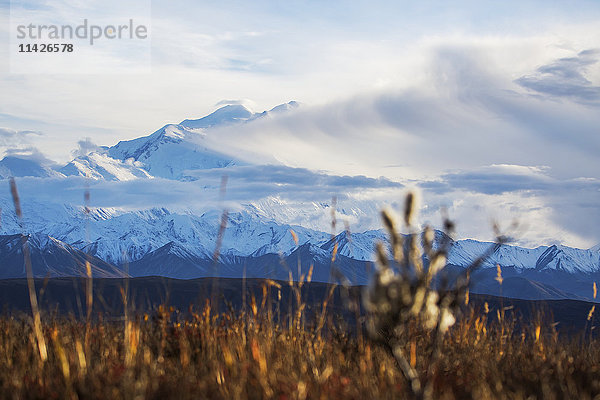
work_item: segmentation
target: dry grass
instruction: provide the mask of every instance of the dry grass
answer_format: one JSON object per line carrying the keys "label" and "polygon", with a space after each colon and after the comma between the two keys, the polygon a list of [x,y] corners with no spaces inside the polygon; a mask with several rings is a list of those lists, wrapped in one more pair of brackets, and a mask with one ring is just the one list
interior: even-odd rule
{"label": "dry grass", "polygon": [[[0,318],[0,398],[7,398],[281,398],[411,398],[411,390],[395,359],[386,348],[344,333],[331,326],[319,333],[316,327],[282,326],[274,322],[267,307],[246,313],[230,311],[217,316],[207,307],[185,320],[176,321],[174,311],[162,308],[149,317],[141,316],[124,323],[94,322],[88,332],[89,344],[85,347],[86,323],[61,318],[43,322],[42,331],[48,346],[48,360],[41,362],[32,323],[24,319]],[[597,340],[560,339],[551,328],[535,324],[523,329],[515,329],[514,321],[488,322],[486,315],[472,312],[459,320],[443,338],[433,377],[433,397],[438,398],[545,398],[590,399],[600,395],[600,346]],[[403,345],[413,367],[422,375],[430,370],[430,359],[424,349],[430,348],[434,338],[416,323],[406,328],[412,338]]]}

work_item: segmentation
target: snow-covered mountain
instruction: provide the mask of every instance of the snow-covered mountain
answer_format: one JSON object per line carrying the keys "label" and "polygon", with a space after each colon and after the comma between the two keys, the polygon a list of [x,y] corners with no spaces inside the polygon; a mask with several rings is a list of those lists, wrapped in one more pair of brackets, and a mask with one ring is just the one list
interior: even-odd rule
{"label": "snow-covered mountain", "polygon": [[21,278],[26,276],[23,252],[23,241],[26,241],[32,263],[32,270],[35,277],[86,276],[86,260],[90,263],[93,277],[113,278],[126,276],[120,269],[95,257],[89,255],[59,240],[43,234],[39,234],[24,236],[19,234],[13,235],[0,236],[0,279],[15,278]]}
{"label": "snow-covered mountain", "polygon": [[[130,265],[132,275],[159,275],[188,278],[215,275],[213,258],[222,216],[220,212],[207,212],[201,215],[173,212],[163,208],[127,212],[108,209],[94,209],[87,215],[78,207],[26,203],[23,207],[24,218],[23,227],[36,238],[48,236],[53,239],[42,243],[53,245],[58,242],[71,246],[74,250],[89,254],[112,265]],[[219,272],[229,277],[249,276],[262,277],[284,274],[280,270],[282,258],[293,266],[298,262],[291,254],[300,254],[302,263],[319,265],[321,269],[327,268],[336,242],[338,246],[337,267],[349,273],[348,278],[355,284],[367,284],[369,265],[374,258],[373,248],[377,241],[387,241],[387,235],[382,229],[350,234],[344,231],[333,237],[327,233],[301,227],[282,224],[246,210],[229,213],[219,253]],[[524,280],[535,282],[526,287],[544,285],[544,293],[556,293],[561,290],[582,297],[590,297],[592,282],[600,277],[600,251],[592,249],[585,250],[559,246],[543,246],[533,249],[503,244],[482,265],[479,287],[486,287],[484,281],[493,285],[497,265],[501,265],[505,278],[520,278],[515,284],[523,285]],[[465,268],[494,244],[470,240],[453,241],[448,261],[454,267]],[[10,201],[2,201],[3,221],[0,233],[8,236],[21,228],[10,209]],[[329,270],[316,274],[314,280],[330,279]],[[40,253],[44,253],[45,245],[39,245]],[[46,251],[53,252],[52,245]]]}
{"label": "snow-covered mountain", "polygon": [[[337,231],[335,236],[325,232],[327,224],[310,223],[330,219],[332,204],[300,200],[295,203],[265,189],[268,179],[260,175],[277,168],[273,166],[252,166],[212,148],[205,139],[217,127],[250,124],[262,118],[277,118],[281,113],[294,112],[299,104],[291,102],[257,114],[240,105],[228,105],[201,119],[187,119],[178,124],[169,124],[148,135],[80,155],[57,171],[31,160],[12,156],[0,161],[0,178],[30,176],[46,181],[54,182],[51,202],[25,196],[22,200],[23,221],[17,222],[9,192],[0,195],[1,222],[0,236],[0,278],[24,276],[19,244],[22,231],[28,234],[36,276],[57,276],[79,274],[83,257],[91,257],[97,276],[116,276],[125,268],[133,276],[156,275],[183,278],[210,276],[287,278],[290,270],[296,278],[298,261],[304,274],[314,264],[313,281],[337,280],[337,270],[354,284],[365,284],[368,280],[375,242],[387,240],[384,230],[368,230],[361,232]],[[487,259],[478,275],[480,290],[491,294],[498,289],[495,281],[496,265],[500,265],[506,278],[506,293],[516,293],[529,298],[591,297],[591,281],[600,280],[600,250],[598,246],[585,250],[556,245],[531,248],[503,245]],[[113,202],[117,204],[132,180],[144,195],[144,186],[156,181],[167,190],[181,190],[192,187],[207,191],[211,184],[195,181],[206,171],[224,172],[242,178],[241,183],[268,194],[239,204],[229,212],[218,252],[220,257],[214,261],[224,204],[207,201],[200,207],[172,207],[157,200],[153,207],[97,207],[85,212],[80,203],[61,200],[68,191],[81,193],[86,178],[112,184]],[[470,240],[460,240],[453,243],[448,259],[449,269],[465,268],[493,244]],[[356,202],[349,196],[338,211],[342,216],[359,221],[378,212],[377,204]],[[271,183],[277,191],[302,182],[311,190],[316,181],[330,178],[300,169],[289,169],[288,181]],[[333,177],[334,184],[340,185],[353,177]],[[336,244],[338,253],[332,269],[331,255]],[[359,176],[360,182],[372,185],[378,183]],[[279,169],[272,176],[276,178],[285,170]]]}
{"label": "snow-covered mountain", "polygon": [[[304,273],[312,262],[320,268],[314,279],[332,280],[329,262],[335,243],[338,244],[337,268],[343,271],[353,284],[366,284],[375,241],[386,241],[385,231],[379,230],[348,234],[345,230],[332,238],[330,234],[301,227],[282,224],[245,210],[229,214],[220,250],[218,274],[214,272],[215,265],[213,261],[221,219],[220,212],[208,212],[201,215],[172,212],[164,208],[125,212],[121,210],[94,209],[87,216],[79,207],[24,203],[23,208],[23,228],[35,238],[50,238],[36,241],[37,256],[56,254],[56,243],[72,252],[86,253],[110,265],[120,266],[109,270],[109,275],[129,264],[132,276],[161,275],[180,278],[190,278],[223,274],[228,277],[277,277],[285,280],[288,272],[281,264],[282,259],[294,267],[298,262],[293,254],[300,255]],[[534,249],[515,246],[503,245],[487,259],[479,273],[479,288],[485,292],[497,291],[494,281],[497,264],[501,266],[503,274],[522,287],[536,288],[535,294],[521,293],[520,296],[549,296],[556,298],[558,292],[567,293],[563,296],[590,298],[592,281],[600,280],[600,251],[593,249],[584,250],[560,246],[542,246]],[[451,247],[448,263],[454,267],[465,268],[494,244],[468,240],[457,240]],[[10,201],[5,200],[0,203],[4,211],[0,233],[14,241],[14,233],[21,229],[11,209]],[[41,276],[50,271],[53,276],[73,274],[76,268],[63,261],[56,265],[46,261],[38,261],[47,266],[39,270]],[[0,270],[8,268],[13,272],[0,274],[5,277],[25,274],[22,266],[15,266],[15,258],[5,258]],[[9,253],[9,248],[0,246],[0,258]],[[510,279],[504,284],[506,294],[510,292]]]}
{"label": "snow-covered mountain", "polygon": [[259,115],[252,112],[242,105],[234,104],[236,105],[227,105],[219,109],[207,116],[199,119],[187,119],[181,122],[180,126],[191,129],[201,129],[248,121],[250,119]]}
{"label": "snow-covered mountain", "polygon": [[59,172],[67,176],[81,176],[94,179],[98,179],[124,181],[140,178],[149,178],[153,177],[143,168],[143,164],[132,159],[120,160],[112,158],[105,153],[96,151],[76,158],[60,169]]}
{"label": "snow-covered mountain", "polygon": [[[502,267],[510,267],[519,270],[551,271],[562,271],[570,273],[595,273],[600,271],[600,251],[593,249],[586,250],[554,245],[550,246],[541,246],[533,249],[515,246],[502,245],[483,262],[483,267],[494,268],[498,265]],[[475,260],[494,244],[483,242],[468,239],[454,242],[449,255],[448,263],[460,266],[467,265]]]}
{"label": "snow-covered mountain", "polygon": [[130,140],[122,141],[111,147],[103,147],[75,158],[66,165],[55,170],[29,158],[9,155],[0,161],[0,179],[29,176],[37,177],[81,176],[93,179],[119,181],[157,177],[179,180],[195,180],[188,173],[195,170],[204,170],[245,164],[229,156],[209,148],[203,142],[208,130],[212,128],[243,123],[293,110],[299,107],[298,102],[292,101],[260,113],[253,113],[242,105],[227,105],[202,118],[196,119],[187,119],[178,124],[167,124],[150,135]]}
{"label": "snow-covered mountain", "polygon": [[241,123],[249,121],[261,115],[253,113],[241,105],[227,105],[205,117],[193,120],[187,119],[178,124],[169,124],[165,126],[148,136],[126,141],[122,141],[108,149],[108,155],[113,158],[124,161],[131,160],[141,164],[150,175],[169,179],[186,180],[193,179],[186,173],[190,171],[225,167],[242,164],[240,161],[209,148],[202,143],[207,130],[214,127]]}
{"label": "snow-covered mountain", "polygon": [[202,145],[203,138],[205,134],[200,130],[191,129],[182,125],[174,125],[170,124],[163,127],[149,136],[127,141],[122,141],[108,149],[108,156],[125,162],[130,160],[142,166],[150,175],[168,179],[185,180],[189,179],[187,172],[193,170],[220,168],[238,164],[239,162],[226,155],[221,154]]}
{"label": "snow-covered mountain", "polygon": [[0,179],[4,179],[12,177],[40,177],[44,178],[49,177],[59,177],[61,174],[49,167],[43,165],[34,159],[15,156],[5,156],[0,162]]}
{"label": "snow-covered mountain", "polygon": [[374,261],[374,246],[377,241],[386,242],[387,240],[387,234],[382,230],[372,230],[361,233],[349,233],[347,230],[342,232],[321,245],[321,248],[332,254],[336,243],[338,247],[337,249],[337,253],[353,259],[367,261]]}
{"label": "snow-covered mountain", "polygon": [[[178,213],[162,208],[125,212],[107,209],[93,209],[89,215],[85,215],[82,208],[38,203],[23,203],[24,225],[27,232],[49,235],[114,264],[134,261],[170,242],[180,245],[196,257],[211,258],[214,252],[221,219],[221,212],[215,211],[197,215],[189,213]],[[220,251],[223,255],[242,256],[258,256],[270,253],[279,254],[288,254],[296,247],[291,231],[296,235],[300,244],[309,242],[319,244],[326,242],[331,235],[298,226],[287,225],[264,219],[258,214],[245,211],[229,214]],[[2,235],[21,231],[18,222],[13,212],[5,212],[0,230]],[[4,210],[11,210],[12,206],[10,199],[0,199],[0,206]]]}

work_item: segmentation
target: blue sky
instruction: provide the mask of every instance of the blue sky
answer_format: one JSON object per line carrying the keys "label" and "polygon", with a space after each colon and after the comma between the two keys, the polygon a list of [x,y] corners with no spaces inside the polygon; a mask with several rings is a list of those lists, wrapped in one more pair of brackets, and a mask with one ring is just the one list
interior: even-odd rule
{"label": "blue sky", "polygon": [[[0,116],[0,151],[21,148],[60,163],[67,162],[83,136],[102,146],[148,134],[167,123],[207,115],[223,100],[239,100],[260,111],[294,99],[305,105],[296,115],[258,125],[242,134],[226,130],[213,140],[215,147],[255,159],[277,159],[289,167],[389,179],[422,188],[432,204],[448,204],[468,226],[487,226],[491,217],[528,219],[532,243],[558,241],[586,248],[600,241],[599,140],[600,112],[600,5],[597,1],[445,2],[302,1],[274,2],[136,1],[119,4],[119,16],[151,13],[151,70],[142,73],[50,74],[22,74],[10,72],[9,2],[1,1]],[[64,18],[83,16],[111,18],[111,2],[86,2],[84,11],[74,8],[75,1],[27,2],[27,7],[43,17],[60,15]],[[133,54],[124,51],[111,54],[115,63],[130,61]],[[483,227],[470,229],[466,235],[482,236]],[[24,4],[15,0],[13,8]]]}

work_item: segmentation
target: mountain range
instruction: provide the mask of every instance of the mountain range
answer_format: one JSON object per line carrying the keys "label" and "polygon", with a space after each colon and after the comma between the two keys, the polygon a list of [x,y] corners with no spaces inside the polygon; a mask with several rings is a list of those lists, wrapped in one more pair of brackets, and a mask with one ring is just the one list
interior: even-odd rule
{"label": "mountain range", "polygon": [[[275,187],[282,190],[300,181],[331,180],[335,182],[354,177],[334,177],[279,165],[256,165],[216,149],[206,140],[218,127],[231,126],[241,128],[263,118],[276,118],[279,114],[292,112],[300,106],[297,102],[290,102],[260,113],[252,112],[242,105],[227,105],[200,119],[187,119],[178,124],[168,124],[149,135],[80,154],[64,166],[49,166],[33,158],[11,155],[0,161],[0,180],[12,177],[20,178],[34,186],[48,181],[55,191],[52,201],[40,200],[32,196],[22,198],[23,220],[17,220],[8,190],[0,198],[2,217],[0,232],[0,278],[22,278],[25,274],[21,242],[26,241],[31,252],[34,274],[38,277],[80,276],[84,273],[86,259],[90,262],[96,277],[161,276],[173,278],[228,277],[288,279],[289,273],[296,280],[313,266],[313,280],[319,282],[337,281],[341,277],[356,285],[367,285],[373,266],[375,241],[387,241],[385,232],[380,229],[351,232],[334,227],[333,234],[324,232],[315,221],[327,220],[336,206],[330,202],[306,201],[301,211],[275,193],[269,193],[260,200],[243,202],[231,207],[225,203],[201,198],[196,201],[205,206],[195,208],[160,204],[162,199],[147,199],[153,206],[133,207],[119,204],[119,199],[127,197],[128,186],[120,186],[108,195],[116,205],[112,207],[86,207],[79,202],[69,200],[67,195],[95,182],[135,183],[138,192],[153,183],[165,188],[165,192],[194,188],[196,196],[201,197],[210,190],[218,194],[218,184],[205,178],[212,176],[244,176],[243,185],[261,188],[283,171],[287,174],[285,182],[275,182]],[[577,249],[559,245],[531,248],[503,245],[487,259],[474,277],[474,292],[528,299],[593,299],[592,284],[600,278],[600,248]],[[474,240],[457,240],[452,243],[447,270],[449,274],[459,273],[493,244]],[[358,219],[377,212],[377,206],[357,202],[338,209],[339,214]],[[393,182],[362,179],[368,185],[393,185]],[[504,280],[501,286],[496,280],[497,264],[501,267]],[[337,255],[332,263],[333,248],[337,246]],[[266,171],[272,171],[272,176],[260,177]]]}

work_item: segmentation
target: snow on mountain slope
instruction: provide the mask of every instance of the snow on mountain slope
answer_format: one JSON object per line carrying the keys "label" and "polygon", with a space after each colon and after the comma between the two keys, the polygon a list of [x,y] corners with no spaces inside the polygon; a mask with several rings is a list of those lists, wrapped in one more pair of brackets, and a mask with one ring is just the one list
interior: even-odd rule
{"label": "snow on mountain slope", "polygon": [[279,105],[269,110],[269,113],[278,113],[285,112],[296,109],[296,108],[301,107],[299,103],[295,101],[290,101],[290,102]]}
{"label": "snow on mountain slope", "polygon": [[[73,247],[56,239],[43,234],[33,234],[25,238],[29,249],[32,266],[32,271],[35,277],[86,276],[85,262],[89,260],[93,276],[106,278],[111,277],[122,277],[123,273],[113,266],[93,256],[89,256]],[[20,234],[15,235],[0,236],[0,279],[15,278],[22,278],[26,276],[24,263],[22,242],[23,238]]]}
{"label": "snow on mountain slope", "polygon": [[198,119],[187,119],[178,124],[169,124],[148,136],[126,141],[122,141],[108,149],[108,156],[124,161],[131,159],[142,164],[144,169],[151,175],[168,179],[187,180],[195,180],[187,171],[228,167],[234,165],[244,165],[240,161],[212,149],[206,144],[205,137],[210,134],[212,128],[234,124],[249,123],[258,118],[283,113],[298,107],[298,103],[293,101],[288,103],[280,105],[262,113],[253,113],[242,105],[227,105],[220,108],[208,116]]}
{"label": "snow on mountain slope", "polygon": [[[47,234],[80,249],[84,249],[110,263],[136,260],[170,242],[183,246],[199,258],[211,258],[214,251],[221,218],[221,211],[171,211],[165,208],[129,211],[113,209],[94,208],[88,219],[80,207],[68,205],[23,201],[24,228],[26,232]],[[330,253],[337,241],[339,254],[359,260],[373,261],[373,247],[376,240],[386,241],[386,234],[382,229],[350,234],[349,238],[346,232],[341,232],[332,241],[330,234],[314,229],[284,223],[287,213],[272,219],[272,208],[265,214],[265,209],[252,204],[235,212],[230,213],[220,252],[225,255],[248,256],[259,256],[271,253],[287,255],[296,247],[290,229],[296,233],[300,245],[310,243]],[[541,246],[533,249],[506,245],[502,245],[484,263],[483,268],[495,268],[496,264],[521,270],[553,271],[557,270],[573,273],[592,273],[600,271],[600,251],[575,249],[564,246]],[[490,248],[494,244],[470,240],[460,240],[453,243],[447,262],[457,266],[467,266]],[[14,234],[22,231],[13,212],[14,207],[9,197],[0,197],[0,206],[3,210],[0,234]]]}
{"label": "snow on mountain slope", "polygon": [[106,154],[98,152],[93,152],[83,156],[77,157],[58,171],[67,176],[82,176],[94,179],[98,179],[122,181],[126,181],[141,178],[152,178],[152,176],[142,168],[142,163],[129,159],[124,161],[112,158]]}
{"label": "snow on mountain slope", "polygon": [[[268,196],[243,205],[244,207],[264,219],[301,226],[315,230],[321,230],[330,226],[331,222],[332,205],[328,202],[305,201],[275,196]],[[376,201],[348,199],[338,202],[336,210],[336,217],[339,222],[347,225],[354,230],[363,231],[373,226],[373,220],[377,225],[379,221],[379,215],[382,205]]]}
{"label": "snow on mountain slope", "polygon": [[128,268],[128,272],[133,276],[162,276],[186,279],[211,276],[209,267],[212,263],[207,259],[199,258],[185,247],[173,242],[169,242],[163,246],[146,254],[144,257],[131,263]]}
{"label": "snow on mountain slope", "polygon": [[275,107],[270,110],[259,113],[254,114],[247,120],[250,121],[256,119],[269,117],[278,115],[298,108],[301,105],[295,101],[289,101],[291,102],[281,104]]}
{"label": "snow on mountain slope", "polygon": [[[517,268],[534,268],[539,257],[545,249],[545,247],[540,247],[533,249],[529,249],[503,245],[484,262],[482,266],[485,267],[495,268],[497,263],[503,266],[513,266]],[[448,263],[460,266],[465,266],[469,265],[475,260],[490,249],[495,244],[487,242],[482,242],[469,239],[454,242],[451,248],[448,258]]]}
{"label": "snow on mountain slope", "polygon": [[387,234],[382,230],[371,230],[361,233],[354,233],[348,234],[347,230],[342,232],[322,245],[321,248],[331,254],[336,243],[338,246],[338,253],[347,257],[359,260],[368,261],[374,261],[374,249],[375,243],[379,241],[383,242],[387,242]]}
{"label": "snow on mountain slope", "polygon": [[211,129],[220,126],[250,122],[256,119],[289,111],[298,107],[298,102],[291,101],[260,113],[254,113],[241,105],[227,105],[200,119],[187,119],[178,124],[168,124],[148,136],[120,142],[109,148],[99,148],[98,150],[76,158],[57,171],[34,160],[26,157],[8,156],[0,161],[0,179],[31,176],[36,177],[82,176],[98,180],[123,181],[144,178],[159,177],[186,181],[196,179],[188,171],[218,168],[245,164],[229,156],[211,149],[207,146],[204,139]]}
{"label": "snow on mountain slope", "polygon": [[575,249],[570,247],[553,245],[547,249],[538,259],[535,266],[537,270],[561,270],[569,272],[576,271],[586,273],[596,272],[600,270],[600,251]]}
{"label": "snow on mountain slope", "polygon": [[[559,270],[571,273],[590,273],[600,271],[600,251],[590,249],[586,250],[571,248],[564,246],[541,246],[533,249],[506,245],[502,245],[488,258],[484,261],[482,268],[493,268],[498,264],[502,267],[513,267],[517,269]],[[482,242],[469,239],[456,241],[452,246],[447,263],[459,266],[467,266],[493,246],[494,243]]]}
{"label": "snow on mountain slope", "polygon": [[[541,246],[533,249],[507,245],[502,245],[483,262],[482,268],[496,268],[497,263],[502,267],[512,267],[518,270],[559,270],[571,273],[591,273],[600,272],[600,251],[591,249],[587,250],[577,249],[564,246]],[[343,232],[320,247],[331,252],[336,242],[339,253],[354,259],[370,261],[374,261],[374,244],[378,241],[387,242],[387,233],[383,230],[372,230],[361,233],[352,233],[349,237],[347,232]],[[494,243],[484,242],[469,239],[453,241],[449,252],[448,263],[457,266],[466,267],[493,247]],[[436,231],[438,241],[442,232]]]}
{"label": "snow on mountain slope", "polygon": [[168,179],[191,180],[186,171],[202,169],[222,168],[240,163],[226,155],[213,151],[202,144],[205,133],[198,130],[194,131],[178,125],[167,125],[149,136],[128,141],[122,141],[107,150],[110,156],[124,161],[130,159],[141,163],[146,171],[151,175]]}
{"label": "snow on mountain slope", "polygon": [[[105,261],[117,264],[127,261],[134,261],[170,242],[184,247],[189,252],[199,258],[210,259],[214,252],[221,219],[221,211],[208,211],[199,215],[193,212],[172,212],[165,208],[131,211],[95,208],[87,218],[80,207],[27,201],[23,204],[24,226],[25,232],[46,234],[80,249],[85,249]],[[224,255],[255,257],[271,253],[289,255],[296,247],[290,228],[296,233],[300,245],[309,243],[330,254],[336,241],[339,254],[355,259],[369,261],[373,260],[373,247],[376,240],[386,241],[386,233],[382,230],[367,231],[362,233],[351,233],[351,240],[345,232],[340,233],[332,240],[330,234],[269,219],[252,207],[230,213],[220,251]],[[521,270],[560,271],[571,273],[595,273],[600,271],[600,251],[575,249],[564,246],[539,247],[533,249],[503,245],[485,261],[482,268],[495,268],[496,264]],[[494,244],[469,240],[460,240],[453,243],[448,260],[449,264],[466,267]],[[0,234],[14,234],[22,231],[14,215],[12,202],[7,198],[0,198],[0,206],[3,211]]]}
{"label": "snow on mountain slope", "polygon": [[293,237],[290,231],[293,230],[297,237],[299,244],[312,243],[318,244],[328,239],[328,234],[297,226],[292,226],[285,224],[281,224],[271,220],[263,220],[258,216],[245,212],[241,213],[236,213],[230,216],[224,238],[224,249],[226,254],[247,255],[258,256],[271,253],[281,253],[287,255],[296,245]]}
{"label": "snow on mountain slope", "polygon": [[[211,259],[214,252],[222,214],[216,211],[196,215],[192,213],[175,213],[163,208],[127,212],[108,209],[93,209],[88,219],[80,207],[31,202],[23,203],[23,229],[27,232],[48,234],[111,263],[120,264],[126,261],[134,261],[170,242],[183,246],[191,253],[200,258]],[[295,246],[289,229],[294,230],[302,243],[311,242],[320,244],[328,239],[328,234],[300,227],[281,224],[267,220],[263,220],[257,215],[244,211],[230,214],[221,249],[221,254],[242,256],[281,252],[287,255]],[[2,198],[0,205],[5,212],[0,229],[0,234],[13,234],[21,231],[10,200]]]}
{"label": "snow on mountain slope", "polygon": [[[80,249],[88,248],[92,249],[91,253],[110,263],[132,256],[140,257],[152,249],[153,242],[157,239],[151,230],[145,229],[144,220],[136,218],[134,214],[121,212],[109,209],[93,209],[87,217],[81,207],[37,202],[27,201],[22,203],[23,217],[22,226],[23,232],[37,234],[46,234]],[[21,232],[21,227],[14,214],[14,207],[10,199],[0,197],[0,206],[3,210],[0,234],[13,234]],[[132,235],[130,230],[138,234]]]}
{"label": "snow on mountain slope", "polygon": [[[141,161],[146,161],[150,159],[155,152],[159,150],[161,146],[167,145],[180,144],[183,142],[189,142],[189,139],[196,139],[201,138],[204,130],[217,126],[238,123],[248,120],[255,115],[242,105],[227,105],[219,109],[205,117],[193,120],[187,119],[178,124],[168,124],[148,136],[136,138],[132,140],[122,141],[109,149],[109,156],[123,160],[130,158]],[[153,167],[148,164],[148,168]]]}
{"label": "snow on mountain slope", "polygon": [[222,107],[205,117],[198,119],[187,119],[178,124],[183,127],[192,129],[207,128],[221,125],[237,123],[246,121],[256,115],[242,105],[227,105]]}
{"label": "snow on mountain slope", "polygon": [[42,165],[37,161],[27,158],[23,158],[12,156],[5,156],[0,162],[0,179],[5,179],[11,177],[24,177],[28,176],[35,177],[58,177],[62,175],[48,167]]}

